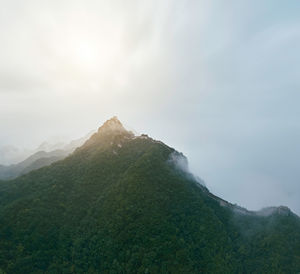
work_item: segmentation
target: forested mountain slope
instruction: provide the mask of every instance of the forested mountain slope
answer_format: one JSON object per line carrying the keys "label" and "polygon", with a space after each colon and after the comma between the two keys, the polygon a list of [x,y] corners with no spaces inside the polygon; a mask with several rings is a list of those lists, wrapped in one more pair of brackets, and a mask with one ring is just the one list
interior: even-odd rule
{"label": "forested mountain slope", "polygon": [[300,272],[300,219],[288,209],[275,209],[267,214],[259,214],[240,209],[214,196],[178,163],[185,161],[184,156],[168,146],[145,135],[137,136],[123,128],[122,124],[115,117],[108,121],[81,147],[65,159],[12,180],[0,182],[0,268],[5,273],[296,273]]}

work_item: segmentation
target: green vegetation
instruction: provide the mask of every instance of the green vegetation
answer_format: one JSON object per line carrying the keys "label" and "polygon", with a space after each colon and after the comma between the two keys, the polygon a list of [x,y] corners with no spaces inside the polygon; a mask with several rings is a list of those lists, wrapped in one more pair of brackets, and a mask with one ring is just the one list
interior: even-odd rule
{"label": "green vegetation", "polygon": [[146,137],[134,138],[131,133],[120,130],[98,131],[87,143],[65,159],[27,174],[14,180],[0,182],[0,273],[204,273],[300,273],[300,225],[299,218],[293,214],[272,214],[267,217],[237,214],[229,207],[222,207],[217,200],[211,198],[206,188],[198,184],[192,177],[177,169],[169,160],[170,154],[176,152],[165,145]]}

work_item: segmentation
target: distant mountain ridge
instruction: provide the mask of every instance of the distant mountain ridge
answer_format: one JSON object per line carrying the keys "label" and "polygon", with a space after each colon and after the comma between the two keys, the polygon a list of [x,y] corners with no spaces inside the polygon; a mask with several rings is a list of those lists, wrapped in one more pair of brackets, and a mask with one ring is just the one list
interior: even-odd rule
{"label": "distant mountain ridge", "polygon": [[90,138],[94,131],[91,131],[85,136],[79,139],[74,140],[67,144],[63,143],[58,143],[54,145],[48,144],[50,143],[45,142],[38,147],[36,152],[31,155],[24,160],[16,164],[6,166],[4,165],[0,165],[0,180],[4,180],[13,179],[19,176],[27,173],[34,170],[51,164],[55,162],[63,159],[74,151],[76,148],[81,146],[86,140]]}
{"label": "distant mountain ridge", "polygon": [[186,158],[173,148],[144,134],[137,136],[125,129],[117,118],[114,117],[108,121],[80,147],[64,159],[26,174],[13,180],[0,182],[0,273],[95,273],[300,273],[300,218],[284,207],[269,208],[258,212],[252,212],[232,204],[214,195],[188,171]]}
{"label": "distant mountain ridge", "polygon": [[18,164],[7,166],[0,166],[0,178],[1,180],[5,180],[12,179],[31,171],[42,167],[62,159],[66,157],[69,153],[68,151],[61,150],[57,150],[55,151],[49,152],[41,151],[37,152]]}

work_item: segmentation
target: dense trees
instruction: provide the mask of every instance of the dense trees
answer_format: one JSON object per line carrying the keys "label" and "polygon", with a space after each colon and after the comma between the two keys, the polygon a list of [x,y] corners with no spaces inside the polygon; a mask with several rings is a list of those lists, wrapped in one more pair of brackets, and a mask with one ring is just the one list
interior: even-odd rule
{"label": "dense trees", "polygon": [[285,215],[273,214],[267,217],[240,215],[235,213],[228,207],[223,207],[208,195],[207,190],[168,160],[174,150],[161,143],[146,137],[135,138],[128,132],[112,131],[108,134],[98,133],[91,140],[66,159],[13,180],[0,183],[0,273],[80,273],[296,273],[300,271],[300,229],[299,218],[292,214]]}

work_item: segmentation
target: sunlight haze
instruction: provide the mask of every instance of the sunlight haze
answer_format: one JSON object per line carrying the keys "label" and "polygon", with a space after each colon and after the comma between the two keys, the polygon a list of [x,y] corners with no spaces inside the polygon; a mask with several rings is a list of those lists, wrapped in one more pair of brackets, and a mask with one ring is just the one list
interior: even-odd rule
{"label": "sunlight haze", "polygon": [[123,1],[119,0],[105,1],[35,1],[0,1],[0,148],[10,145],[21,149],[36,148],[43,142],[51,139],[56,141],[77,139],[96,129],[114,115],[128,128],[162,141],[187,156],[191,170],[205,181],[207,187],[214,193],[233,203],[252,209],[259,209],[263,207],[285,205],[300,215],[300,171],[298,166],[300,151],[299,139],[300,135],[299,81],[300,63],[299,47],[300,43],[300,2],[293,0],[286,2],[276,1]]}

